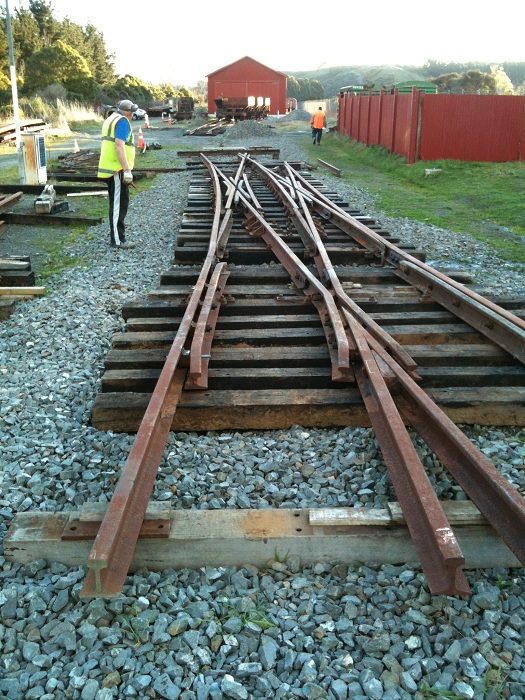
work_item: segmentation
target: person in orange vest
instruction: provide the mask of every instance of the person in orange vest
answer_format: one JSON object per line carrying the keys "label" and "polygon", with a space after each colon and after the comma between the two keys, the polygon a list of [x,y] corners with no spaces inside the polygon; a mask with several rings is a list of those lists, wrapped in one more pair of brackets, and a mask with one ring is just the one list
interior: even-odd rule
{"label": "person in orange vest", "polygon": [[319,106],[318,111],[312,115],[310,122],[312,129],[312,134],[313,144],[321,145],[320,144],[323,130],[326,126],[326,117],[323,111],[322,106]]}

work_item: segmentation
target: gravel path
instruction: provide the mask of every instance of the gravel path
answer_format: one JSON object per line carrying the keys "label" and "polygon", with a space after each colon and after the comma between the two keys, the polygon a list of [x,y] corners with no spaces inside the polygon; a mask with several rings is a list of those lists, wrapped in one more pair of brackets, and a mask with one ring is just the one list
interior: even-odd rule
{"label": "gravel path", "polygon": [[[522,570],[469,571],[473,594],[468,600],[430,596],[422,572],[409,566],[303,566],[292,557],[269,563],[267,568],[206,568],[196,571],[139,572],[129,578],[122,598],[111,602],[78,600],[84,572],[40,561],[24,566],[7,562],[0,553],[0,698],[108,700],[112,698],[206,699],[233,698],[343,698],[396,700],[400,698],[525,698],[525,587]],[[106,224],[91,229],[72,251],[88,262],[49,280],[47,297],[19,305],[14,315],[0,324],[0,537],[16,512],[68,510],[89,501],[108,499],[134,437],[94,431],[88,421],[113,333],[123,328],[121,305],[155,287],[171,253],[174,233],[185,205],[189,175],[178,173],[159,177],[152,188],[134,198],[128,215],[130,240],[138,244],[134,250],[114,252],[108,248]],[[380,506],[395,498],[370,429],[320,430],[297,427],[284,431],[189,434],[171,434],[153,497],[182,508],[297,507],[340,505]],[[372,196],[330,177],[328,182],[358,208],[369,212],[406,241],[419,242],[439,265],[462,265],[474,274],[476,283],[507,295],[518,293],[523,285],[523,269],[500,262],[493,253],[470,238],[407,220],[390,220],[375,211]],[[524,489],[525,432],[520,429],[469,428],[465,431],[513,483]],[[417,446],[440,497],[463,498],[420,441]],[[302,138],[269,134],[287,160],[303,159]],[[268,134],[243,134],[238,144],[269,145]],[[188,138],[188,148],[222,145],[217,139]],[[237,144],[230,133],[223,146]]]}

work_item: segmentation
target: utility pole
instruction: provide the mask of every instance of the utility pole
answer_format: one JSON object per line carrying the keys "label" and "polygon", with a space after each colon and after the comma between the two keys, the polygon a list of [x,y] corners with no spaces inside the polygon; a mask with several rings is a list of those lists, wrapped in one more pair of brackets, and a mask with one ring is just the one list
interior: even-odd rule
{"label": "utility pole", "polygon": [[15,129],[16,147],[18,158],[20,183],[23,184],[25,181],[25,176],[21,138],[21,132],[19,111],[17,87],[15,61],[11,25],[8,0],[5,0],[6,16],[6,30],[8,42],[10,69],[10,75]]}

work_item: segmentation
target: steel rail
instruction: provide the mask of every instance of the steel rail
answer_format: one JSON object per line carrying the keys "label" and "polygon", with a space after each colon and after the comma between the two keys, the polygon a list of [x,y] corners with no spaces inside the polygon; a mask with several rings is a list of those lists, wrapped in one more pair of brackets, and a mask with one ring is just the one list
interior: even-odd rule
{"label": "steel rail", "polygon": [[[409,455],[411,449],[403,439],[400,446],[397,442],[398,436],[404,436],[406,432],[392,398],[384,382],[378,378],[386,366],[401,387],[402,393],[399,397],[400,409],[405,417],[421,435],[457,481],[519,559],[525,564],[525,502],[519,494],[499,473],[493,464],[482,454],[369,332],[361,328],[346,307],[343,311],[363,362],[363,369],[356,369],[355,374],[387,463],[403,464],[403,455]],[[445,557],[446,563],[442,560],[439,552],[441,544],[455,543],[449,527],[441,522],[440,526],[433,529],[427,522],[424,526],[428,541],[426,545],[432,548],[430,555],[424,553],[431,563],[422,561],[425,574],[429,569],[433,582],[428,582],[434,592],[439,590],[466,593],[469,587],[461,571],[461,557],[455,544],[449,552],[451,558]],[[400,482],[398,475],[393,480],[400,503],[416,509],[416,515],[408,515],[407,521],[418,522],[426,515],[417,512],[420,508],[402,495],[405,489],[396,487]],[[319,237],[315,242],[319,252],[324,249]],[[315,235],[315,225],[310,232]]]}
{"label": "steel rail", "polygon": [[[349,296],[344,289],[335,271],[313,218],[302,193],[297,190],[297,196],[302,208],[304,218],[307,224],[309,234],[312,238],[318,253],[315,260],[318,271],[322,280],[329,283],[333,289],[336,297],[344,308],[351,312],[354,317],[360,322],[364,329],[371,333],[382,346],[395,357],[400,364],[409,372],[414,379],[420,379],[416,372],[417,364],[400,343],[393,338],[356,303]],[[296,184],[293,170],[287,163],[285,166],[291,181]]]}
{"label": "steel rail", "polygon": [[208,370],[212,341],[220,309],[221,301],[225,285],[230,273],[226,268],[226,263],[218,263],[213,271],[194,332],[190,352],[190,360],[189,375],[184,388],[189,390],[196,389],[208,389]]}
{"label": "steel rail", "polygon": [[222,201],[220,182],[213,168],[209,168],[215,200],[214,215],[207,255],[200,274],[152,395],[128,457],[93,544],[87,563],[88,569],[80,597],[116,597],[121,591],[132,561],[135,548],[164,449],[184,383],[187,371],[178,367],[184,346],[193,326],[193,321],[200,302],[211,267],[215,260]]}
{"label": "steel rail", "polygon": [[355,370],[356,380],[370,419],[413,542],[420,559],[430,590],[434,594],[465,595],[471,592],[463,571],[464,558],[441,505],[427,475],[367,341],[363,330],[356,319],[345,309],[345,315],[363,365]]}
{"label": "steel rail", "polygon": [[[490,310],[508,321],[513,329],[525,329],[525,321],[514,314],[482,296],[415,258],[391,243],[347,213],[318,190],[299,173],[294,170],[295,176],[303,184],[298,190],[322,213],[327,211],[330,219],[333,215],[340,218],[335,222],[341,229],[374,254],[393,265],[396,274],[414,285],[412,281],[405,278],[401,269],[403,262],[409,263],[436,278],[456,291]],[[494,319],[485,318],[479,328],[475,326],[481,333],[488,335],[483,326],[490,331],[494,324]],[[522,352],[523,341],[518,337],[517,344],[517,360]],[[455,299],[451,309],[457,316],[458,299]],[[284,177],[272,171],[276,177],[284,181]],[[432,290],[427,287],[421,290],[430,294]],[[496,337],[494,341],[503,348],[501,341]],[[357,238],[359,232],[363,238]]]}
{"label": "steel rail", "polygon": [[[366,248],[394,267],[396,274],[444,306],[444,298],[447,297],[446,308],[522,362],[525,362],[525,321],[503,308],[420,261],[388,241],[333,203],[305,179],[299,172],[295,174],[312,199],[314,209],[331,220],[342,230]],[[427,275],[424,285],[413,280],[415,267]],[[468,311],[475,302],[475,313]],[[439,296],[435,297],[439,282]],[[427,277],[431,276],[430,284]]]}
{"label": "steel rail", "polygon": [[229,184],[223,216],[218,236],[217,247],[217,257],[221,259],[223,258],[233,224],[233,207],[238,199],[238,190],[243,174],[245,168],[246,154],[243,154],[235,176]]}
{"label": "steel rail", "polygon": [[[433,489],[389,390],[381,370],[385,367],[384,361],[371,350],[367,341],[367,332],[349,310],[344,309],[343,313],[348,325],[350,335],[357,349],[362,366],[355,370],[356,380],[381,449],[393,485],[428,582],[432,594],[469,594],[470,588],[462,570],[464,558],[441,505]],[[303,230],[308,241],[312,243],[316,251],[315,258],[319,273],[323,280],[331,284],[336,293],[340,293],[343,301],[346,296],[301,193],[296,192],[297,200],[303,211],[304,219],[296,203],[280,184],[260,169],[267,184],[282,200],[289,213]],[[293,174],[288,171],[292,188],[294,183]]]}
{"label": "steel rail", "polygon": [[295,201],[284,189],[284,184],[276,179],[273,172],[258,162],[251,160],[249,165],[260,174],[271,189],[281,200],[289,213],[303,241],[307,254],[313,257],[321,280],[324,284],[329,284],[341,305],[349,310],[359,321],[400,363],[416,379],[420,379],[416,373],[417,364],[401,344],[394,339],[357,304],[352,300],[344,290],[336,274],[319,232],[306,205],[305,197],[294,178],[295,172],[286,162],[285,167],[288,174],[288,183],[296,197],[299,205]]}
{"label": "steel rail", "polygon": [[420,388],[395,360],[389,356],[373,338],[368,338],[370,345],[383,358],[395,375],[398,385],[396,393],[396,402],[405,418],[427,443],[465,492],[519,560],[525,565],[525,500],[516,489],[500,473],[493,464],[468,438],[421,387]]}
{"label": "steel rail", "polygon": [[[456,594],[467,595],[470,589],[463,572],[464,558],[444,512],[432,487],[385,381],[380,366],[384,369],[385,362],[370,349],[367,339],[368,333],[346,308],[342,311],[349,329],[349,334],[358,352],[362,367],[356,368],[355,373],[358,385],[382,451],[386,465],[432,593],[437,594]],[[306,212],[304,221],[296,204],[286,192],[283,203],[304,229],[305,237],[316,247],[316,260],[320,275],[336,289],[342,289],[310,214]],[[286,191],[281,186],[271,187],[273,179],[265,177],[266,182],[277,195]],[[290,249],[284,242],[280,241],[280,247]],[[284,260],[272,246],[278,258]],[[293,271],[287,268],[290,275],[293,280]],[[301,204],[301,195],[297,193],[298,200]]]}
{"label": "steel rail", "polygon": [[[337,351],[332,355],[332,380],[337,381],[353,381],[353,374],[350,369],[350,352],[354,352],[356,348],[351,348],[345,329],[331,293],[326,288],[282,240],[258,209],[255,208],[247,197],[239,191],[239,198],[247,213],[245,225],[251,236],[262,238],[273,252],[290,275],[295,286],[314,302],[323,305],[323,318],[329,319],[333,334],[332,338],[325,322],[322,327],[327,337],[329,349],[334,342]],[[229,178],[215,165],[218,175],[227,183]]]}
{"label": "steel rail", "polygon": [[[333,297],[329,292],[281,239],[268,223],[250,203],[245,197],[241,195],[241,201],[249,213],[245,224],[251,236],[262,238],[288,272],[294,285],[309,297],[320,313],[324,332],[327,338],[331,359],[333,381],[353,381],[353,374],[350,369],[350,353],[356,350],[350,346],[349,341]],[[334,345],[336,352],[331,352]]]}

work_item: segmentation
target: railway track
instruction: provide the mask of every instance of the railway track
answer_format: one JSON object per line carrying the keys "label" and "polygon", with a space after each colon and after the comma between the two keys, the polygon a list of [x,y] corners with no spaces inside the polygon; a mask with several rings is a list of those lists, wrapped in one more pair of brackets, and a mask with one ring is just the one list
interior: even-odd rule
{"label": "railway track", "polygon": [[351,210],[310,177],[281,162],[267,167],[244,152],[236,161],[216,165],[202,154],[203,167],[195,172],[176,246],[175,265],[162,276],[161,285],[146,301],[129,304],[124,310],[128,331],[115,337],[93,412],[93,424],[102,429],[139,431],[91,550],[82,596],[114,596],[122,589],[142,526],[169,429],[270,428],[292,425],[372,424],[418,557],[433,593],[468,594],[469,588],[463,570],[464,556],[444,510],[433,491],[405,425],[410,425],[426,442],[520,562],[525,563],[525,501],[452,421],[450,416],[480,422],[524,423],[525,337],[522,302],[516,299],[499,306],[466,288],[461,273],[451,279],[423,264],[424,255],[402,244],[373,221]]}

